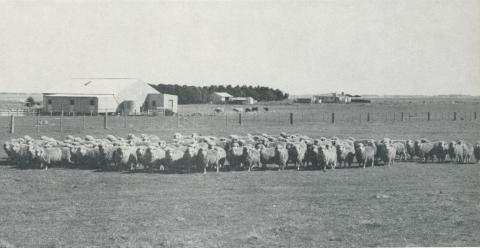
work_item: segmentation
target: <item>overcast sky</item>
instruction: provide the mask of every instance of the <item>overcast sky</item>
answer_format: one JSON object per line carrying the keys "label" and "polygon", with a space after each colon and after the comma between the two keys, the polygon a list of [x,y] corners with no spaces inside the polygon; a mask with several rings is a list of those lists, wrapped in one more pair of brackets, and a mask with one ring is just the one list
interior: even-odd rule
{"label": "overcast sky", "polygon": [[25,2],[0,0],[0,91],[41,91],[50,85],[74,77],[134,77],[150,83],[174,83],[196,85],[227,84],[263,85],[278,88],[292,94],[321,93],[339,91],[363,94],[480,94],[480,1],[464,1],[460,0],[436,1],[407,0],[403,1],[295,1],[183,2],[53,1]]}

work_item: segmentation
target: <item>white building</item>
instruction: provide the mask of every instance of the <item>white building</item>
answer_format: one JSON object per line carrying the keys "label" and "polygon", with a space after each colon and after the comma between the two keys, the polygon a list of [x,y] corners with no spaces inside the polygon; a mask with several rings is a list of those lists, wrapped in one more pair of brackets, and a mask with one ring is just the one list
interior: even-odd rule
{"label": "white building", "polygon": [[72,113],[91,113],[93,114],[106,112],[111,113],[120,113],[124,112],[128,114],[139,113],[161,108],[167,109],[173,112],[177,112],[177,96],[160,93],[150,85],[140,80],[132,78],[78,78],[57,84],[43,93],[44,111],[57,113],[63,111]]}
{"label": "white building", "polygon": [[230,100],[233,96],[225,92],[214,92],[210,94],[209,98],[212,103],[219,104],[226,103],[230,101]]}

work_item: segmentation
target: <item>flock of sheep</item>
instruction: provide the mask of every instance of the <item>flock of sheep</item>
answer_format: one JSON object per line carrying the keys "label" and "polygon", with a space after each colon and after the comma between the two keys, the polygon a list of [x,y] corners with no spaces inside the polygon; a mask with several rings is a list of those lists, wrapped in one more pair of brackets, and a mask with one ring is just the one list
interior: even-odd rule
{"label": "flock of sheep", "polygon": [[372,166],[376,164],[392,165],[396,160],[409,161],[416,159],[423,162],[433,161],[444,162],[467,163],[480,161],[480,141],[474,145],[460,140],[451,142],[439,141],[432,142],[426,139],[413,140],[393,140],[386,138],[379,140],[368,139],[358,140],[352,138],[342,139],[335,137],[314,139],[303,135],[282,133],[278,136],[272,136],[267,134],[223,137],[205,136],[194,134],[187,136],[176,133],[170,141],[161,140],[157,136],[143,134],[138,137],[130,133],[125,139],[110,135],[105,138],[96,138],[88,135],[83,138],[68,136],[62,141],[43,136],[39,140],[26,136],[5,142],[4,149],[9,159],[20,167],[40,168],[45,169],[54,166],[61,166],[75,168],[112,170],[134,170],[142,168],[148,171],[161,170],[172,172],[201,172],[205,173],[209,170],[223,171],[236,170],[266,169],[267,164],[276,164],[281,171],[292,165],[298,170],[307,169],[333,169],[337,166],[350,167],[355,160],[360,167]]}

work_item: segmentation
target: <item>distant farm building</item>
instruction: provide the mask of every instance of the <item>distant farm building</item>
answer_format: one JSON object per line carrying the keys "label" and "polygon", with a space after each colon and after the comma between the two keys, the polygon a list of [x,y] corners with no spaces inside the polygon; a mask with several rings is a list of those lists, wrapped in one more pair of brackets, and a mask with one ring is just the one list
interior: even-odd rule
{"label": "distant farm building", "polygon": [[295,103],[297,103],[310,104],[314,102],[314,99],[311,97],[303,97],[301,98],[297,98],[295,99]]}
{"label": "distant farm building", "polygon": [[333,93],[325,94],[321,95],[317,95],[314,97],[315,99],[314,101],[317,103],[347,103],[347,104],[351,102],[351,96],[343,94],[345,93],[343,91],[341,94]]}
{"label": "distant farm building", "polygon": [[233,97],[232,99],[231,97],[229,103],[232,104],[236,104],[247,105],[256,103],[256,100],[251,97]]}
{"label": "distant farm building", "polygon": [[229,102],[230,100],[233,96],[225,92],[212,92],[209,97],[211,102],[217,104],[221,104]]}
{"label": "distant farm building", "polygon": [[160,93],[150,85],[140,80],[132,78],[81,78],[79,79],[73,79],[57,85],[43,93],[44,111],[56,113],[61,112],[90,114],[105,113],[123,113],[130,114],[146,112],[166,111],[177,112],[177,96]]}

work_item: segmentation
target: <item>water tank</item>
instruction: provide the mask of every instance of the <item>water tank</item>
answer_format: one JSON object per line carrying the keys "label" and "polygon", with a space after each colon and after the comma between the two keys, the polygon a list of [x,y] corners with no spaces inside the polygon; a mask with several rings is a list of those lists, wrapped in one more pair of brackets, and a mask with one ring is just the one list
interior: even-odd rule
{"label": "water tank", "polygon": [[119,111],[121,113],[125,112],[125,114],[129,115],[134,114],[135,109],[135,105],[134,101],[130,100],[126,100],[121,103]]}

